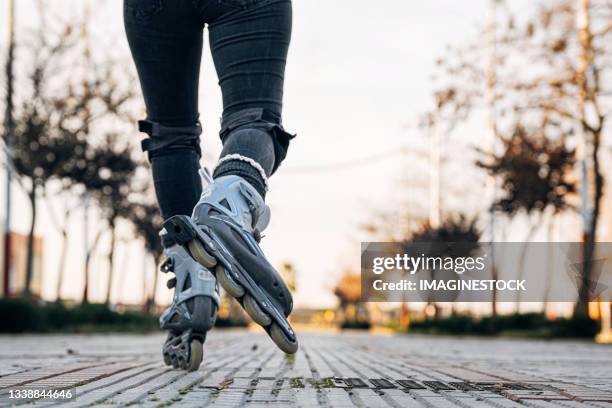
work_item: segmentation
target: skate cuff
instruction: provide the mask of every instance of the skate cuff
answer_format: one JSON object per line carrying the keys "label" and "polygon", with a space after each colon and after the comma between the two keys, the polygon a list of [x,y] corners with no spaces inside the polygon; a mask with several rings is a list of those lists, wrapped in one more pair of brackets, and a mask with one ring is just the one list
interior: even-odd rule
{"label": "skate cuff", "polygon": [[264,185],[265,191],[268,191],[268,179],[266,174],[262,166],[258,162],[253,159],[249,157],[243,156],[239,154],[228,154],[230,155],[223,156],[218,162],[213,171],[214,172],[222,163],[230,161],[239,161],[247,163],[257,170],[263,181]]}
{"label": "skate cuff", "polygon": [[150,137],[142,140],[141,145],[143,152],[148,152],[149,159],[167,152],[169,150],[194,150],[201,157],[201,151],[199,141],[199,137],[202,132],[201,124],[198,122],[193,126],[172,127],[160,125],[161,124],[145,120],[138,122],[138,127],[140,132],[147,134]]}

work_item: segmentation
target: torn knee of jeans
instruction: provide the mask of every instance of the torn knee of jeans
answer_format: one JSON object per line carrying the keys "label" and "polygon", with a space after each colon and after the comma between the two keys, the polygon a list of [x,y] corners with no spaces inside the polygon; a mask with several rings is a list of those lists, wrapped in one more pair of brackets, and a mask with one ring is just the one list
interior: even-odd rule
{"label": "torn knee of jeans", "polygon": [[285,131],[282,125],[280,117],[276,114],[268,110],[261,108],[248,108],[234,113],[222,119],[222,127],[220,132],[220,136],[223,143],[230,134],[241,129],[251,128],[264,130],[273,140],[274,144],[275,162],[272,170],[272,174],[276,171],[286,156],[290,140],[296,136]]}
{"label": "torn knee of jeans", "polygon": [[147,152],[150,160],[154,157],[166,154],[173,150],[193,150],[201,157],[201,152],[199,138],[202,132],[202,128],[199,122],[192,126],[173,127],[161,125],[158,123],[145,120],[146,121],[138,121],[139,131],[148,135],[149,137],[141,141],[141,145],[143,152]]}

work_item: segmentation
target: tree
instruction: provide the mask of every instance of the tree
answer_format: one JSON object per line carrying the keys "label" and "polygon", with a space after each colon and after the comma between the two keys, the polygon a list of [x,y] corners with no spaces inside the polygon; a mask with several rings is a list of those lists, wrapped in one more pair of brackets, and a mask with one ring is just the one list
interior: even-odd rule
{"label": "tree", "polygon": [[568,148],[565,141],[561,139],[557,140],[551,137],[536,133],[548,130],[546,126],[539,126],[533,130],[537,132],[532,133],[522,125],[517,124],[510,137],[501,137],[502,153],[493,156],[493,163],[480,162],[476,163],[501,180],[500,184],[502,190],[505,194],[497,199],[492,205],[495,210],[500,211],[512,217],[521,210],[528,214],[535,212],[542,213],[550,207],[555,212],[561,212],[573,206],[569,203],[570,195],[576,192],[576,185],[571,173],[575,163],[575,151]]}
{"label": "tree", "polygon": [[369,313],[365,303],[361,302],[361,282],[360,275],[349,271],[345,271],[333,291],[339,302],[339,310],[342,316],[342,327],[356,327],[369,325]]}
{"label": "tree", "polygon": [[[91,157],[84,171],[73,175],[74,179],[84,186],[89,196],[95,200],[105,219],[111,235],[110,248],[107,256],[109,270],[107,291],[104,303],[109,304],[113,281],[114,271],[114,253],[117,236],[117,222],[120,218],[129,219],[131,214],[130,195],[135,194],[139,191],[135,183],[135,178],[139,164],[132,157],[133,147],[128,143],[122,143],[120,136],[114,133],[108,133],[99,145],[91,148]],[[86,276],[83,300],[85,304],[88,300],[88,276]]]}
{"label": "tree", "polygon": [[[533,213],[537,217],[530,227],[519,259],[521,266],[517,279],[522,279],[527,246],[536,227],[542,224],[542,218],[546,217],[550,228],[556,215],[574,206],[569,202],[576,191],[576,184],[572,176],[572,170],[575,164],[575,152],[568,148],[565,140],[539,134],[550,130],[552,126],[542,125],[534,128],[532,133],[522,125],[517,124],[510,137],[501,137],[502,148],[500,155],[494,155],[491,160],[476,163],[486,169],[494,177],[501,180],[500,185],[503,195],[493,202],[491,210],[503,213],[510,218],[520,212],[531,218]],[[521,293],[517,293],[517,312],[520,306]]]}
{"label": "tree", "polygon": [[[481,234],[477,226],[477,218],[470,219],[463,215],[458,215],[446,218],[440,225],[433,225],[429,222],[425,222],[419,227],[413,231],[409,239],[399,244],[402,247],[410,248],[413,244],[424,243],[432,244],[427,252],[426,250],[420,251],[426,256],[451,257],[451,258],[468,257],[477,249]],[[439,306],[434,304],[435,308],[435,316],[439,317]],[[435,271],[431,270],[431,278],[434,278]],[[447,245],[455,243],[459,245]],[[430,299],[427,304],[431,304]]]}
{"label": "tree", "polygon": [[[140,203],[132,204],[129,214],[129,218],[135,229],[136,234],[143,239],[146,253],[153,258],[155,265],[158,266],[163,253],[163,249],[159,235],[159,231],[161,230],[163,221],[159,209],[156,204],[148,203]],[[145,303],[144,308],[146,313],[150,313],[155,303],[159,273],[155,272],[152,289],[149,294],[145,293]],[[146,279],[146,275],[142,278]]]}
{"label": "tree", "polygon": [[59,61],[63,59],[73,39],[71,29],[67,27],[55,41],[50,42],[41,34],[32,49],[33,62],[31,72],[27,78],[29,82],[30,94],[22,97],[15,110],[13,122],[13,139],[10,143],[13,151],[12,164],[30,201],[31,209],[31,219],[27,244],[26,273],[24,292],[26,296],[30,296],[33,271],[33,246],[37,215],[37,197],[53,179],[66,183],[70,174],[82,166],[86,147],[85,137],[89,123],[82,115],[85,106],[92,102],[89,95],[76,92],[74,87],[66,86],[61,93],[51,90],[49,84],[54,71]]}
{"label": "tree", "polygon": [[[58,277],[56,287],[56,302],[62,302],[61,293],[63,285],[65,268],[69,237],[68,232],[68,227],[73,211],[78,207],[69,202],[72,195],[71,189],[66,190],[62,190],[56,193],[49,193],[46,188],[43,192],[43,199],[45,200],[52,223],[61,236],[61,243],[60,256],[58,264]],[[58,196],[63,197],[63,209],[61,218],[58,217],[54,206],[51,199],[52,196]]]}
{"label": "tree", "polygon": [[10,162],[12,153],[12,144],[14,128],[13,112],[14,110],[14,87],[15,77],[14,72],[16,43],[15,38],[15,4],[14,0],[8,0],[8,47],[5,66],[6,84],[5,110],[3,124],[3,136],[5,144],[5,155],[7,156],[6,173],[6,197],[4,241],[3,270],[3,280],[2,284],[4,291],[4,296],[10,296],[10,287],[11,243],[11,216],[10,212],[11,206],[11,190],[12,170]]}
{"label": "tree", "polygon": [[580,140],[578,153],[582,174],[582,206],[584,214],[583,231],[583,263],[582,280],[579,292],[579,300],[576,305],[575,314],[579,317],[588,316],[588,303],[591,289],[591,267],[595,249],[597,229],[600,214],[604,182],[600,160],[600,151],[602,134],[605,124],[612,114],[612,111],[604,112],[604,95],[610,90],[604,88],[603,78],[610,74],[610,61],[612,37],[612,23],[609,14],[602,27],[594,18],[596,14],[595,6],[607,6],[607,13],[612,12],[612,4],[608,2],[601,4],[594,4],[599,2],[588,0],[580,0],[577,9],[578,28],[576,35],[579,45],[579,62],[575,70],[575,82],[578,94],[577,115],[571,119],[578,119]]}
{"label": "tree", "polygon": [[[601,135],[612,113],[609,109],[610,81],[603,81],[611,72],[610,58],[612,54],[611,28],[610,19],[612,4],[603,0],[564,0],[542,2],[536,13],[520,23],[508,12],[504,24],[498,25],[497,40],[495,111],[499,133],[511,134],[518,123],[535,135],[579,146],[575,153],[581,179],[583,224],[584,260],[591,259],[595,243],[604,183],[600,160]],[[486,97],[486,57],[480,48],[470,45],[456,50],[440,62],[441,76],[440,93],[447,95],[444,112],[446,120],[464,119],[483,108]],[[590,263],[586,261],[576,314],[586,314]],[[532,67],[525,71],[524,66]]]}

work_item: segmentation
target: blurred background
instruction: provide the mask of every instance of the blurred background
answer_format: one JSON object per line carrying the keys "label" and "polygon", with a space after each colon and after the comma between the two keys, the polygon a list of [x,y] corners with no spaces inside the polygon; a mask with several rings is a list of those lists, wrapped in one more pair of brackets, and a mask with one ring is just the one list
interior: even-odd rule
{"label": "blurred background", "polygon": [[[272,178],[268,202],[274,214],[262,248],[294,288],[296,309],[292,318],[298,326],[329,329],[342,328],[460,334],[507,334],[593,337],[610,342],[610,298],[588,303],[583,295],[574,303],[522,303],[452,304],[360,303],[360,242],[471,241],[552,241],[583,242],[584,259],[590,259],[596,243],[612,240],[612,202],[610,188],[612,89],[612,3],[608,0],[494,0],[410,2],[394,0],[379,1],[294,1],[294,28],[286,79],[284,126],[297,134],[283,168]],[[2,160],[0,200],[1,228],[0,332],[155,328],[155,319],[172,296],[156,269],[162,255],[157,235],[161,223],[135,123],[146,116],[123,29],[122,2],[115,0],[0,0],[0,24]],[[218,133],[222,102],[209,52],[205,49],[201,74],[200,107],[204,130],[202,165],[213,167],[221,149]],[[246,321],[236,304],[225,300],[219,325],[246,325]],[[582,279],[588,283],[590,270],[586,265]]]}

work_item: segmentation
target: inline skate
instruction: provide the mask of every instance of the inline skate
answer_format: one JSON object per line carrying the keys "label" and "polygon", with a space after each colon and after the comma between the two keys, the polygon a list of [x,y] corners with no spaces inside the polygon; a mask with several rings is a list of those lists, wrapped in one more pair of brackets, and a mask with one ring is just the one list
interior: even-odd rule
{"label": "inline skate", "polygon": [[[166,258],[160,269],[163,274],[171,272],[176,275],[169,280],[167,285],[169,289],[175,288],[172,305],[162,313],[159,320],[161,328],[168,331],[168,335],[162,350],[163,358],[166,365],[171,365],[175,368],[193,371],[198,369],[203,359],[203,346],[207,333],[214,325],[219,304],[218,286],[214,275],[207,269],[193,260],[184,248],[179,245],[173,244],[163,251]],[[168,242],[166,231],[161,232],[164,241]]]}
{"label": "inline skate", "polygon": [[279,348],[286,353],[293,354],[298,350],[297,337],[287,319],[293,306],[291,293],[279,274],[266,259],[258,244],[261,238],[261,233],[268,225],[270,218],[270,211],[260,194],[247,182],[239,176],[231,175],[220,177],[213,181],[207,173],[202,171],[201,176],[210,183],[204,188],[201,198],[195,207],[191,218],[186,216],[175,216],[167,220],[164,224],[170,238],[187,249],[192,257],[205,268],[214,269],[217,280],[227,293],[239,301],[245,311],[257,324],[261,325]]}

